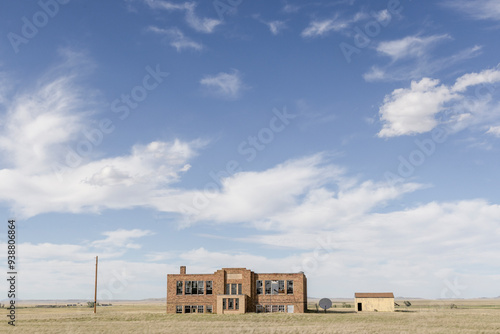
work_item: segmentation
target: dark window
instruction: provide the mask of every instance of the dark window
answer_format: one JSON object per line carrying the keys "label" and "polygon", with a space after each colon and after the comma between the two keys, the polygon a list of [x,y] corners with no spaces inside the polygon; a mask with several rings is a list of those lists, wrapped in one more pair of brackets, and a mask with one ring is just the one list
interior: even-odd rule
{"label": "dark window", "polygon": [[226,289],[225,294],[228,295],[230,294],[230,284],[226,284]]}
{"label": "dark window", "polygon": [[198,281],[198,294],[202,294],[203,296],[204,292],[204,281]]}
{"label": "dark window", "polygon": [[234,299],[232,298],[228,298],[228,310],[233,310],[234,308]]}
{"label": "dark window", "polygon": [[187,295],[191,295],[192,291],[192,287],[191,283],[193,282],[190,281],[185,281],[185,294]]}
{"label": "dark window", "polygon": [[265,293],[266,295],[271,294],[271,282],[270,280],[266,280],[265,283]]}
{"label": "dark window", "polygon": [[235,310],[239,310],[239,298],[235,298]]}
{"label": "dark window", "polygon": [[193,281],[191,282],[192,286],[192,294],[194,295],[198,294],[198,281]]}
{"label": "dark window", "polygon": [[206,281],[206,294],[208,295],[212,295],[212,281]]}
{"label": "dark window", "polygon": [[278,283],[278,292],[279,294],[283,294],[287,293],[285,291],[285,281],[281,280],[279,280]]}
{"label": "dark window", "polygon": [[181,305],[177,305],[176,308],[176,313],[182,313],[182,306]]}
{"label": "dark window", "polygon": [[199,305],[198,308],[198,313],[204,313],[204,306],[203,305]]}
{"label": "dark window", "polygon": [[196,313],[197,309],[197,306],[191,306],[191,313]]}
{"label": "dark window", "polygon": [[188,305],[186,305],[185,308],[185,312],[183,313],[190,313],[191,307]]}
{"label": "dark window", "polygon": [[278,311],[281,312],[285,312],[285,306],[283,305],[279,305],[279,307]]}
{"label": "dark window", "polygon": [[293,280],[288,280],[287,283],[287,294],[293,294]]}
{"label": "dark window", "polygon": [[223,310],[226,310],[226,298],[223,298]]}
{"label": "dark window", "polygon": [[206,313],[212,313],[212,305],[206,305]]}
{"label": "dark window", "polygon": [[262,280],[257,280],[256,283],[257,295],[262,295],[263,293],[263,291]]}
{"label": "dark window", "polygon": [[241,295],[242,293],[242,284],[238,284],[238,294]]}
{"label": "dark window", "polygon": [[231,293],[232,295],[236,295],[237,293],[237,284],[233,284],[235,283],[231,284]]}
{"label": "dark window", "polygon": [[[177,295],[182,295],[182,290],[183,282],[181,281],[177,281]],[[180,313],[182,313],[181,311]]]}

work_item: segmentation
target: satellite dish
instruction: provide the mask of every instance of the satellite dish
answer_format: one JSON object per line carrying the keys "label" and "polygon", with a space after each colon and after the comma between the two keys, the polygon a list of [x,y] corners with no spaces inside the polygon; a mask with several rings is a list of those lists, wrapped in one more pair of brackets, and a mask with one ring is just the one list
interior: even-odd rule
{"label": "satellite dish", "polygon": [[319,301],[319,306],[325,310],[325,311],[332,306],[332,302],[331,300],[327,298],[324,298]]}

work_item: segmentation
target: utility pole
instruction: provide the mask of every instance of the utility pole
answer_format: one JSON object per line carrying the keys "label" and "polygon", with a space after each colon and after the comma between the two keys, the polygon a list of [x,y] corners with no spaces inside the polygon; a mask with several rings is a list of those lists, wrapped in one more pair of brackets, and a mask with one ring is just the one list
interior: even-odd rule
{"label": "utility pole", "polygon": [[94,303],[94,309],[93,313],[95,314],[96,313],[97,299],[97,281],[98,263],[98,256],[96,256],[96,261],[95,278],[95,286]]}

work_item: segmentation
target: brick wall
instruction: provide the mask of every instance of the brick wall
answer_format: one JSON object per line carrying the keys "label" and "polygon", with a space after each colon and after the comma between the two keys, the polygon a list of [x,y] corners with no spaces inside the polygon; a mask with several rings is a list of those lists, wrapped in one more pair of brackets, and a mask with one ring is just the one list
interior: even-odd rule
{"label": "brick wall", "polygon": [[[247,296],[245,305],[245,312],[256,312],[256,305],[286,305],[294,305],[294,313],[303,313],[307,308],[307,280],[303,273],[290,274],[276,273],[257,274],[245,268],[223,268],[212,274],[167,274],[167,305],[166,309],[167,313],[176,313],[176,305],[182,305],[184,313],[184,305],[212,305],[213,313],[218,313],[217,296],[226,294],[225,290],[226,284],[242,284],[242,294]],[[263,283],[267,280],[284,280],[286,289],[286,280],[293,280],[294,284],[294,294],[262,295],[256,295],[256,281],[262,279]],[[213,290],[212,295],[206,295],[206,282],[204,285],[204,295],[185,295],[185,281],[213,281]],[[183,295],[177,295],[177,281],[183,281]],[[181,269],[183,273],[186,269]]]}

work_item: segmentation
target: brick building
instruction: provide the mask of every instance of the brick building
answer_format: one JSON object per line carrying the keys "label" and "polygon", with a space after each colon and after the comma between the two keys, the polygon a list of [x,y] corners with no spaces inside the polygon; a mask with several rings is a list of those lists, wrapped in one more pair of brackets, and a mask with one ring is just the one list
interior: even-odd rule
{"label": "brick building", "polygon": [[245,268],[225,268],[218,270],[212,274],[187,274],[185,265],[180,267],[180,274],[167,274],[167,313],[204,313],[233,314],[251,312],[275,312],[304,313],[307,308],[307,279],[303,272],[295,273],[271,273],[259,274]]}

